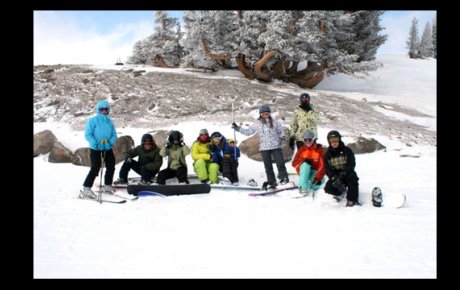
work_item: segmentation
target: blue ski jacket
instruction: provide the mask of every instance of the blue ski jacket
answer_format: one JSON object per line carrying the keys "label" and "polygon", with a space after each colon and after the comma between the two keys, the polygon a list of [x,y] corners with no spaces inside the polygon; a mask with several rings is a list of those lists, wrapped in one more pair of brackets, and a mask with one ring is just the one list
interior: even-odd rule
{"label": "blue ski jacket", "polygon": [[[85,138],[88,140],[90,148],[94,150],[105,151],[112,149],[117,139],[117,135],[114,124],[109,116],[110,111],[110,107],[108,102],[104,100],[97,102],[96,108],[97,114],[89,119],[86,125],[85,132]],[[100,112],[101,108],[107,108],[109,114],[105,115]]]}

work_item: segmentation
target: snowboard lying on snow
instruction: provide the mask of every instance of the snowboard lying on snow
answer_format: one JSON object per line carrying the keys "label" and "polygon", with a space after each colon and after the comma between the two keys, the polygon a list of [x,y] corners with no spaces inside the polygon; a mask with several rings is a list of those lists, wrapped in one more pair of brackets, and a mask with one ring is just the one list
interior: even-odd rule
{"label": "snowboard lying on snow", "polygon": [[169,185],[128,185],[127,188],[128,193],[134,195],[140,195],[137,193],[144,192],[151,192],[159,194],[166,196],[175,195],[203,194],[210,192],[211,188],[209,184],[199,183],[201,184],[191,184]]}

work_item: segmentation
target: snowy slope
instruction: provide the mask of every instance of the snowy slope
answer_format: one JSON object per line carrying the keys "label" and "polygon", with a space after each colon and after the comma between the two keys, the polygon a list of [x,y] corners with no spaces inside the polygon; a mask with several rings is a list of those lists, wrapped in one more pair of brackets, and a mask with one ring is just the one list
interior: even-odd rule
{"label": "snowy slope", "polygon": [[[345,208],[320,190],[317,199],[293,199],[286,196],[249,197],[246,192],[212,190],[210,194],[161,198],[146,198],[124,204],[103,204],[75,199],[89,168],[65,164],[47,163],[47,154],[34,158],[34,274],[35,278],[68,277],[147,278],[188,277],[327,278],[436,278],[436,146],[414,144],[409,146],[383,134],[372,136],[387,147],[386,152],[356,155],[357,171],[360,181],[360,201],[364,203],[362,207]],[[74,131],[62,123],[34,123],[34,133],[49,128],[63,144],[72,150],[87,145],[82,131]],[[194,121],[156,129],[177,129],[183,132],[186,144],[190,146],[201,128],[223,133],[226,137],[234,138],[229,125],[214,122]],[[370,192],[374,186],[380,186],[387,201],[398,193],[405,193],[409,199],[407,205],[399,210],[391,207],[374,208],[370,201]],[[246,183],[249,178],[255,178],[260,184],[265,178],[263,163],[250,160],[244,154],[240,160],[239,174],[241,183]],[[375,82],[374,89],[365,92],[381,98],[388,96],[387,102],[397,102],[405,91],[383,94],[382,83]],[[432,97],[412,102],[416,109],[431,108],[436,104],[436,94],[414,94]],[[118,128],[119,135],[131,135],[138,145],[145,128]],[[413,90],[427,90],[417,80],[426,84],[425,74],[414,65]],[[342,95],[363,93],[362,88],[358,86],[354,92],[349,87],[321,88]],[[333,128],[319,127],[320,143],[326,143],[325,136]],[[389,57],[388,62],[397,68],[398,62],[405,67],[405,62]],[[187,157],[189,172],[193,172],[191,157]],[[248,137],[237,133],[238,143]],[[286,163],[289,172],[295,172],[290,163]],[[116,178],[122,163],[118,163],[115,172]],[[394,78],[403,77],[395,74]]]}

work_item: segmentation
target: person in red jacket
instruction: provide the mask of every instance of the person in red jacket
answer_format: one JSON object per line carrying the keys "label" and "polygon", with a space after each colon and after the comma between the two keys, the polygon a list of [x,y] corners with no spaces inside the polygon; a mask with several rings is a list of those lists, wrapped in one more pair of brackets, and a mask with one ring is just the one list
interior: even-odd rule
{"label": "person in red jacket", "polygon": [[317,191],[325,181],[325,167],[323,158],[324,150],[321,144],[317,144],[315,136],[313,131],[307,130],[303,136],[303,140],[304,144],[299,148],[293,160],[292,165],[296,170],[299,175],[299,192],[302,194],[308,194],[309,191]]}

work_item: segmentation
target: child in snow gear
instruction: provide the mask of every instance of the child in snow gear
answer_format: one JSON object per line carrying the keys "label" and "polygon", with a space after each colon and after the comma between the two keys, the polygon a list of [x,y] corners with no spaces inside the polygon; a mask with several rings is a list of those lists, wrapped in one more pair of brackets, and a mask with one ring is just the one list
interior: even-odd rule
{"label": "child in snow gear", "polygon": [[239,164],[238,163],[238,159],[240,156],[240,149],[235,145],[235,141],[232,139],[227,139],[227,142],[229,146],[230,150],[229,152],[224,152],[223,167],[223,176],[229,178],[232,184],[236,186],[239,185],[239,181],[237,169]]}
{"label": "child in snow gear", "polygon": [[304,143],[298,150],[293,160],[292,165],[296,170],[299,175],[299,192],[306,195],[310,190],[314,191],[318,190],[325,181],[325,168],[323,158],[324,150],[321,144],[317,144],[315,136],[313,131],[309,130],[305,132],[303,137]]}
{"label": "child in snow gear", "polygon": [[97,114],[89,119],[86,125],[85,132],[85,138],[89,141],[90,152],[91,168],[84,182],[83,186],[82,197],[95,199],[96,195],[91,189],[101,167],[102,159],[103,157],[106,169],[104,181],[104,191],[113,193],[112,182],[115,169],[115,157],[112,149],[117,139],[117,135],[114,124],[109,116],[110,111],[110,107],[108,102],[104,100],[97,102],[96,109]]}
{"label": "child in snow gear", "polygon": [[358,196],[359,186],[358,181],[359,179],[354,169],[355,167],[355,157],[353,151],[342,142],[340,133],[335,130],[328,132],[327,138],[329,145],[324,158],[327,176],[329,177],[324,189],[326,193],[336,196],[342,196],[346,190],[347,206],[353,206],[358,204]]}
{"label": "child in snow gear", "polygon": [[159,154],[163,157],[168,156],[168,164],[167,168],[160,171],[157,178],[157,183],[163,185],[165,184],[166,180],[176,176],[180,184],[189,184],[187,177],[187,172],[186,155],[190,154],[191,150],[184,142],[182,133],[178,131],[172,131],[167,140],[164,147],[160,150]]}
{"label": "child in snow gear", "polygon": [[[145,185],[150,183],[151,179],[158,173],[162,165],[163,160],[159,153],[159,149],[156,145],[152,135],[150,134],[144,134],[141,139],[141,145],[134,148],[125,153],[125,160],[120,170],[119,175],[119,179],[118,183],[122,183],[126,184],[128,181],[128,172],[132,169],[137,173],[141,175],[141,179],[140,183]],[[133,158],[138,156],[138,161],[134,160]]]}
{"label": "child in snow gear", "polygon": [[266,174],[267,176],[267,180],[262,187],[263,190],[272,189],[276,188],[277,183],[273,169],[272,160],[272,154],[275,160],[278,171],[278,176],[280,179],[280,184],[284,185],[289,182],[287,171],[285,165],[281,148],[285,134],[281,124],[279,121],[275,120],[271,117],[271,110],[268,105],[264,105],[259,108],[259,116],[258,121],[254,123],[247,129],[241,127],[234,123],[232,124],[232,128],[245,135],[251,135],[258,132],[260,139],[260,145],[259,149],[262,155]]}
{"label": "child in snow gear", "polygon": [[303,139],[304,133],[308,130],[313,131],[316,137],[318,136],[317,129],[317,122],[319,117],[317,112],[313,109],[310,103],[310,95],[306,93],[300,94],[299,100],[300,104],[294,110],[291,121],[290,130],[290,136],[289,145],[293,151],[295,142],[298,150],[304,144]]}
{"label": "child in snow gear", "polygon": [[211,153],[208,148],[208,144],[209,146],[211,141],[207,129],[201,129],[198,136],[197,140],[193,143],[192,148],[192,152],[191,154],[194,161],[193,167],[198,176],[199,180],[203,183],[218,183],[218,178],[219,166],[217,163],[211,162]]}

